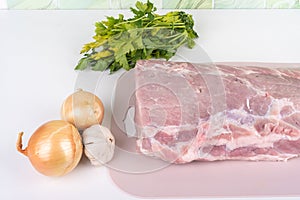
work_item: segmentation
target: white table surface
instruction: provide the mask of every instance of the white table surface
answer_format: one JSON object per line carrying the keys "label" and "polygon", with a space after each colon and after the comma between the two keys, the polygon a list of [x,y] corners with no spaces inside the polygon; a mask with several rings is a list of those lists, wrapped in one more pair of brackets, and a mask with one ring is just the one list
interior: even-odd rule
{"label": "white table surface", "polygon": [[[47,200],[74,199],[138,199],[120,190],[110,178],[106,167],[95,168],[84,158],[77,168],[68,175],[58,178],[45,177],[36,172],[31,165],[28,159],[16,151],[15,146],[18,132],[25,131],[24,142],[26,147],[26,142],[37,127],[48,120],[59,119],[59,112],[62,101],[79,86],[90,89],[96,83],[78,82],[78,72],[72,70],[80,57],[79,52],[83,44],[91,41],[94,29],[94,22],[101,20],[107,15],[117,15],[120,11],[14,11],[0,10],[0,91],[2,91],[0,109],[1,128],[0,153],[0,199],[40,199]],[[199,34],[198,44],[204,49],[213,61],[247,61],[270,62],[300,62],[300,28],[299,24],[300,14],[299,10],[195,10],[189,12],[193,14],[196,22],[196,29]],[[101,88],[100,96],[106,106],[109,106],[111,90],[115,80],[121,73],[108,77],[104,80],[110,84]],[[109,116],[105,116],[104,124],[109,124]],[[99,72],[91,72],[89,76],[98,76]],[[299,199],[299,197],[291,197],[288,199]],[[257,199],[272,199],[268,197]],[[287,199],[278,197],[273,199]]]}

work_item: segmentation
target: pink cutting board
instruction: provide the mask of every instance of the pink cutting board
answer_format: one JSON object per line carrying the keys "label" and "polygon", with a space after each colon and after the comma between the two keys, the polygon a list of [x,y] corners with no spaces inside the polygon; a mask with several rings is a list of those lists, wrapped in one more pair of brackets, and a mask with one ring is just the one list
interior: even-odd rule
{"label": "pink cutting board", "polygon": [[141,174],[133,174],[121,172],[114,170],[110,170],[110,175],[112,179],[119,188],[128,193],[135,196],[150,198],[157,198],[172,197],[176,198],[193,197],[244,197],[283,196],[300,196],[300,159],[295,159],[285,163],[257,162],[223,161],[221,162],[196,162],[184,165],[172,165],[164,169],[149,173]]}
{"label": "pink cutting board", "polygon": [[[118,82],[116,89],[115,94],[121,96],[115,96],[115,100],[111,125],[111,129],[116,138],[116,152],[113,160],[108,164],[110,175],[114,183],[122,190],[132,195],[147,198],[163,198],[168,197],[176,198],[199,197],[253,197],[300,196],[300,157],[284,162],[223,161],[213,162],[194,162],[189,164],[179,165],[171,165],[160,160],[141,155],[135,151],[135,139],[126,136],[123,125],[124,119],[124,114],[128,108],[128,105],[132,105],[132,92],[134,87],[132,73],[127,76],[120,77],[122,83],[129,83],[124,87],[118,87]],[[291,66],[298,68],[300,64],[275,64],[280,67]],[[267,67],[273,64],[262,64]],[[250,63],[254,65],[259,65],[256,63]]]}

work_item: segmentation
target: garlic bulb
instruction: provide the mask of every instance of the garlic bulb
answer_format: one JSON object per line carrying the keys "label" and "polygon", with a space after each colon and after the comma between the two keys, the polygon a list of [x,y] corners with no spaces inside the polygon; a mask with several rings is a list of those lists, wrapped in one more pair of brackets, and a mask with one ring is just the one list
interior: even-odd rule
{"label": "garlic bulb", "polygon": [[82,149],[83,149],[81,137],[77,129],[71,124],[65,121],[59,120],[54,120],[46,123],[39,127],[33,134],[30,139],[26,148],[22,150],[22,141],[23,131],[19,134],[16,146],[18,151],[23,154],[29,158],[31,163],[35,169],[44,175],[49,176],[61,176],[66,174],[73,170],[76,167],[80,160],[82,155]]}
{"label": "garlic bulb", "polygon": [[84,146],[84,152],[85,154],[89,159],[92,165],[99,166],[108,162],[112,159],[114,152],[115,145],[115,141],[114,137],[108,128],[105,127],[100,125],[93,125],[85,130],[82,135],[83,142]]}
{"label": "garlic bulb", "polygon": [[104,109],[102,101],[95,95],[89,92],[80,89],[68,97],[67,98],[63,103],[63,104],[61,108],[61,115],[62,119],[67,121],[71,123],[76,126],[79,130],[83,130],[95,124],[101,124],[104,116]]}

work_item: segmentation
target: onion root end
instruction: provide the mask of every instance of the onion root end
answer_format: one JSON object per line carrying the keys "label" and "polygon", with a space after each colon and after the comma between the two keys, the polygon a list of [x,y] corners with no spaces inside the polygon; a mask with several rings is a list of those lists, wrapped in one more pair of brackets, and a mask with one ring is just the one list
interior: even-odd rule
{"label": "onion root end", "polygon": [[23,149],[21,148],[23,147],[22,142],[22,137],[24,133],[22,132],[21,131],[18,135],[18,137],[16,145],[17,150],[24,155],[27,156],[27,148]]}

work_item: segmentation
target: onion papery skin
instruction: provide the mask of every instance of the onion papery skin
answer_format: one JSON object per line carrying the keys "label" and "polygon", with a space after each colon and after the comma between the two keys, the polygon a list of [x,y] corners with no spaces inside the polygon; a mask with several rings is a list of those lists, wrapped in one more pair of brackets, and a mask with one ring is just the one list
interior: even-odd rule
{"label": "onion papery skin", "polygon": [[78,91],[67,97],[65,101],[63,103],[61,109],[61,117],[62,119],[71,123],[76,126],[79,130],[83,130],[93,125],[97,124],[101,124],[104,116],[104,107],[102,102],[97,96],[92,93],[79,89]]}
{"label": "onion papery skin", "polygon": [[41,126],[34,132],[29,141],[26,149],[22,150],[22,139],[21,139],[23,132],[19,136],[19,149],[17,143],[17,147],[19,151],[28,157],[31,163],[36,170],[42,174],[48,176],[61,176],[66,174],[73,170],[78,164],[82,156],[83,148],[81,137],[77,129],[71,124],[65,121],[61,120],[56,120],[45,123]]}

